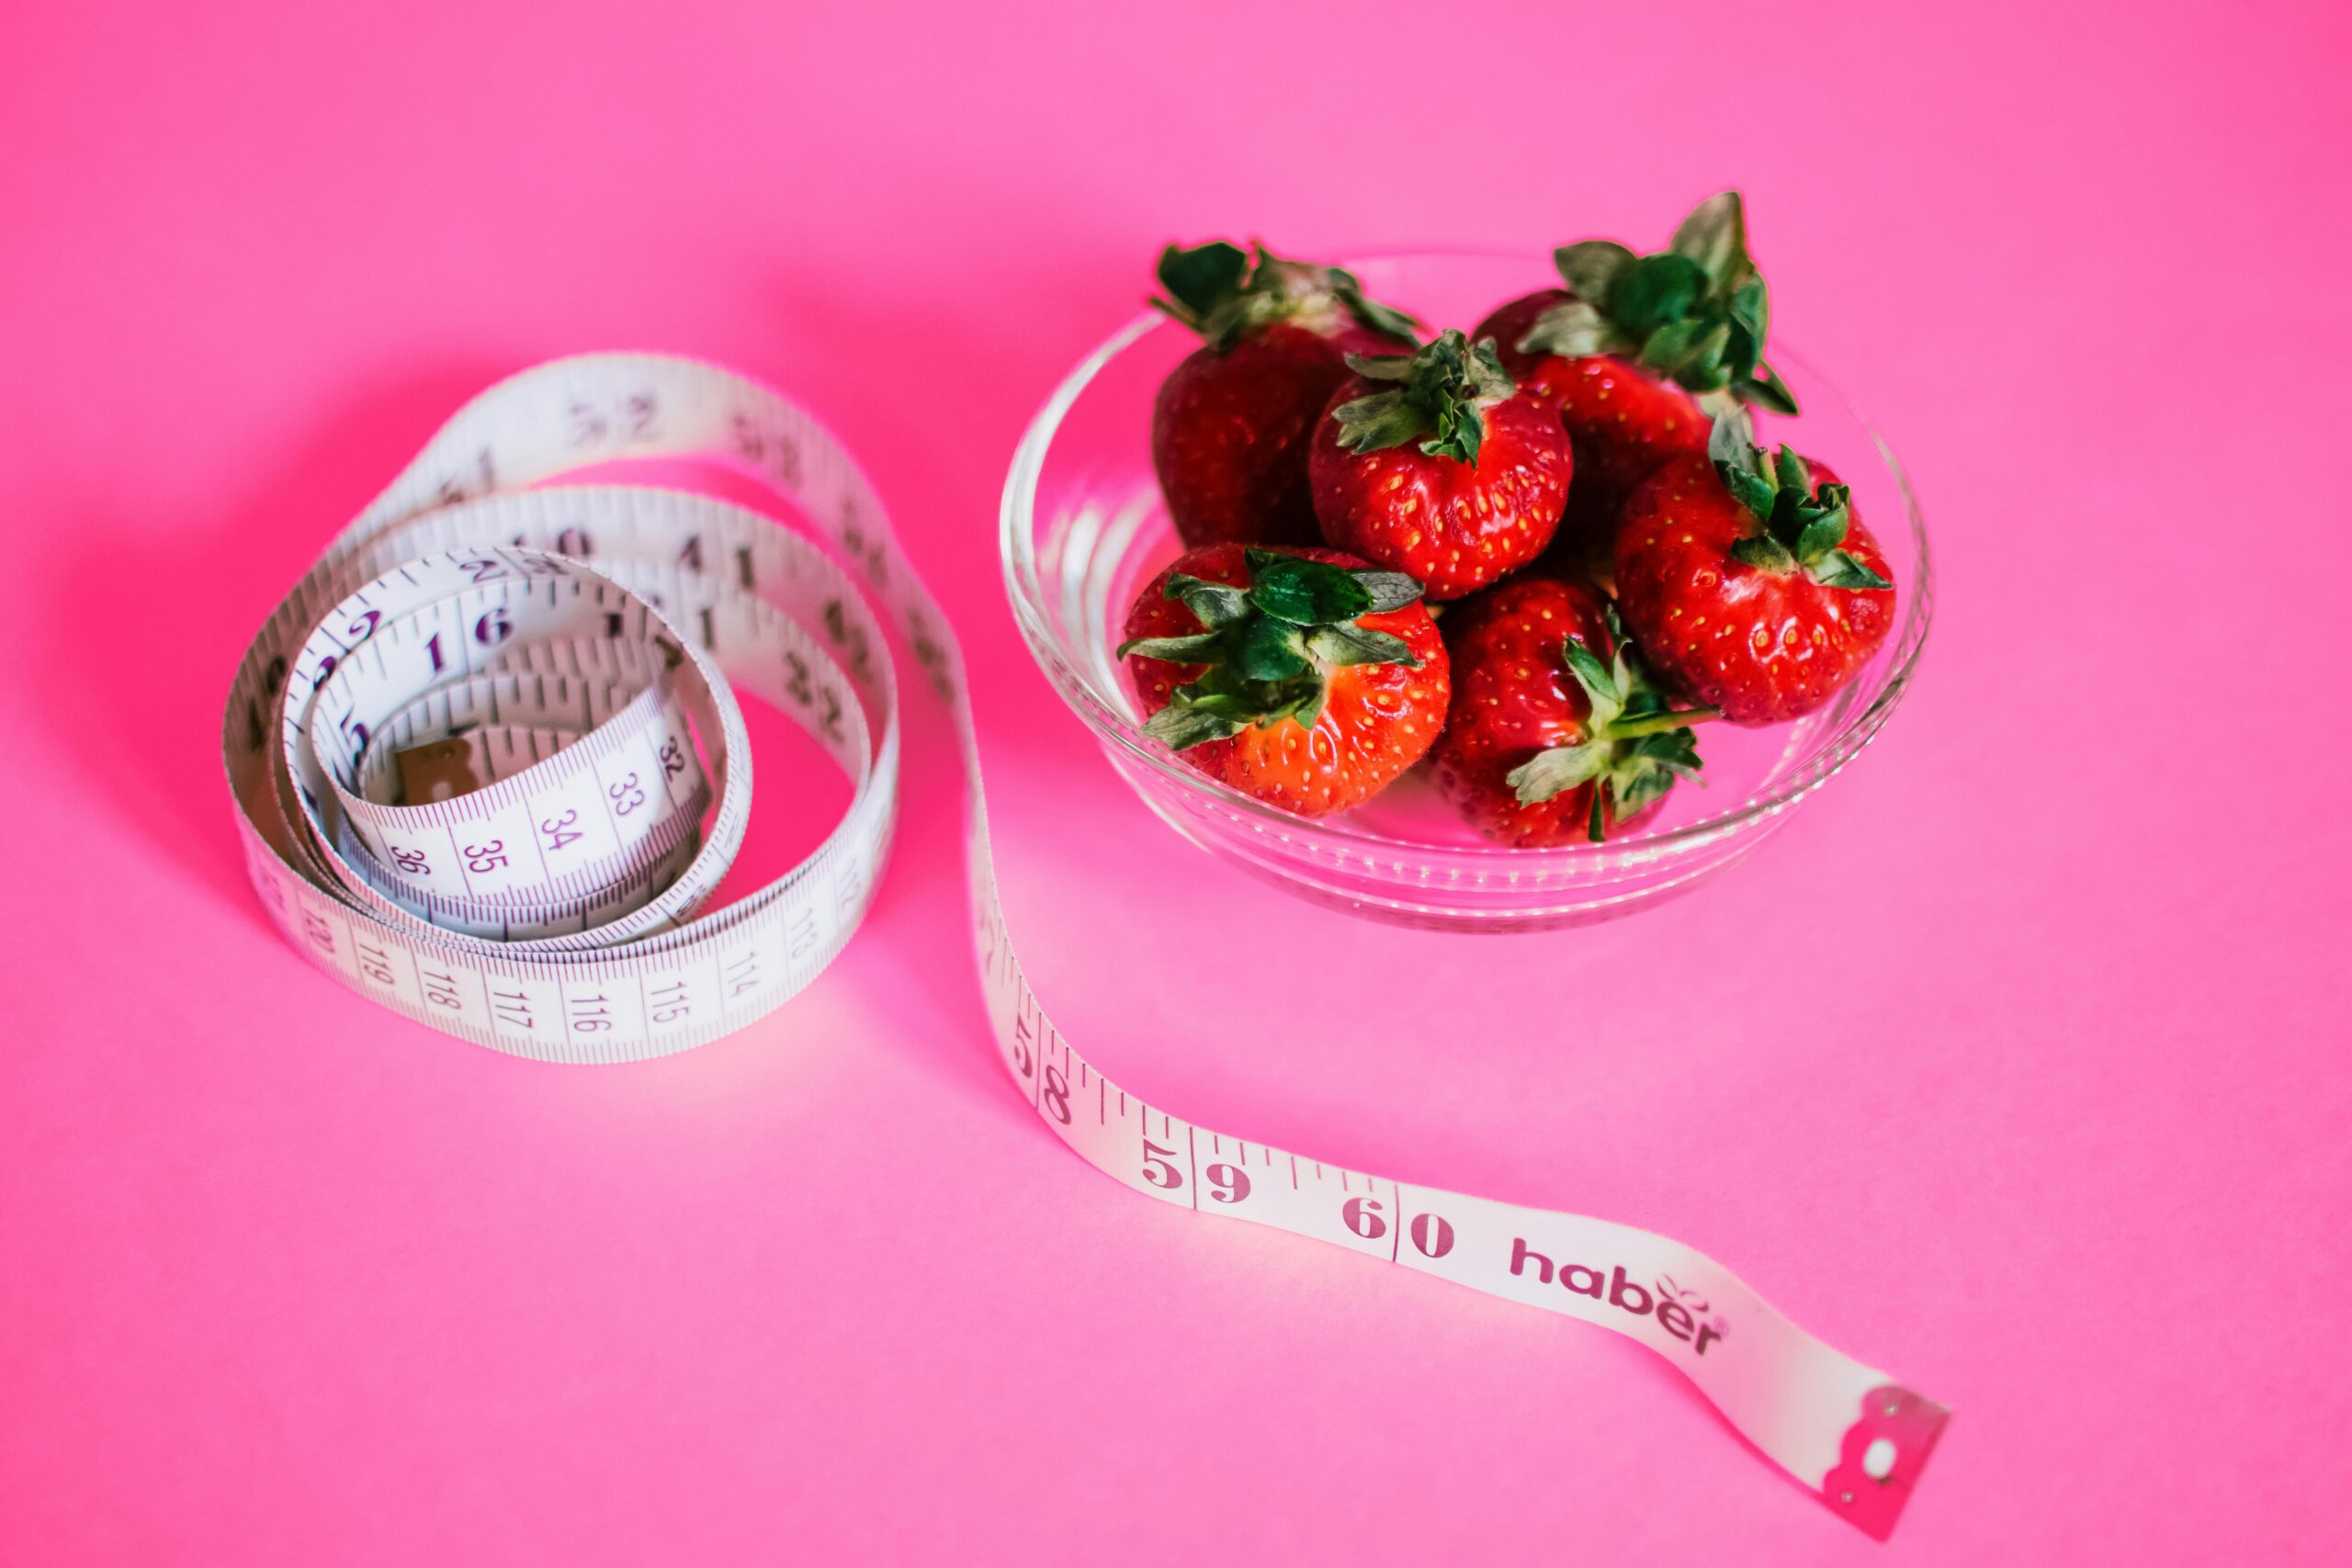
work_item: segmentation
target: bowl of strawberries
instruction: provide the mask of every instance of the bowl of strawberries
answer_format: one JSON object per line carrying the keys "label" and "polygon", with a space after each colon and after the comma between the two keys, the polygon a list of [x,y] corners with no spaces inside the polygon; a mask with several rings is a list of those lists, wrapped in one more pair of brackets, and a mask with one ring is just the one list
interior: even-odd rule
{"label": "bowl of strawberries", "polygon": [[1164,252],[1153,307],[1088,357],[1055,390],[1017,448],[1002,503],[1002,556],[1016,622],[1046,673],[1150,809],[1197,845],[1300,896],[1391,922],[1463,930],[1535,930],[1611,919],[1736,862],[1862,750],[1894,711],[1917,666],[1932,609],[1926,528],[1900,466],[1860,414],[1799,357],[1769,338],[1769,300],[1736,192],[1702,203],[1656,253],[1583,240],[1542,258],[1476,253],[1399,254],[1329,265],[1217,242]]}

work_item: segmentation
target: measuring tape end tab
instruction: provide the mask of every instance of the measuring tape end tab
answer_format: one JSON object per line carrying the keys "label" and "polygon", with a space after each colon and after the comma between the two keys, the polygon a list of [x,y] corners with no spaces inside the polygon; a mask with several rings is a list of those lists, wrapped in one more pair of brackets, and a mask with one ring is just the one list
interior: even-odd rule
{"label": "measuring tape end tab", "polygon": [[1899,1385],[1888,1384],[1871,1389],[1861,1399],[1859,1416],[1842,1436],[1838,1461],[1823,1479],[1820,1490],[1823,1502],[1874,1540],[1888,1540],[1951,1417],[1951,1410]]}

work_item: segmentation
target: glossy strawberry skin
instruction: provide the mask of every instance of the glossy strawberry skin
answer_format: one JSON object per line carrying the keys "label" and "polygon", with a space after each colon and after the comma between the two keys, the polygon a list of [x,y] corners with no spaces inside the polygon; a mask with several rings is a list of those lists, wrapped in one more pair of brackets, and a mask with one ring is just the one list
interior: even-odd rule
{"label": "glossy strawberry skin", "polygon": [[[1445,645],[1426,608],[1417,602],[1397,611],[1363,616],[1357,625],[1404,639],[1420,665],[1358,665],[1330,670],[1324,709],[1311,731],[1287,718],[1177,752],[1189,765],[1240,792],[1306,818],[1346,810],[1375,794],[1417,761],[1434,743],[1444,723],[1451,688]],[[1190,550],[1146,586],[1125,621],[1124,639],[1192,635],[1204,629],[1190,607],[1162,596],[1169,577],[1176,572],[1241,587],[1250,581],[1241,545],[1226,543]],[[1146,718],[1168,705],[1174,689],[1196,679],[1204,668],[1132,655],[1125,661]],[[1369,563],[1330,548],[1310,547],[1284,551],[1341,567],[1361,568]]]}
{"label": "glossy strawberry skin", "polygon": [[1576,298],[1568,289],[1552,288],[1499,306],[1480,323],[1473,336],[1496,338],[1500,359],[1527,397],[1556,411],[1573,447],[1575,468],[1563,531],[1577,540],[1592,541],[1604,556],[1623,504],[1631,491],[1673,456],[1705,450],[1711,423],[1693,399],[1674,384],[1634,361],[1611,355],[1564,356],[1521,353],[1514,346],[1545,311]]}
{"label": "glossy strawberry skin", "polygon": [[1309,485],[1306,457],[1315,428],[1334,390],[1351,377],[1343,360],[1347,354],[1389,354],[1402,346],[1394,340],[1350,324],[1327,334],[1297,321],[1278,321],[1255,330],[1224,351],[1204,345],[1186,357],[1163,381],[1155,400],[1151,456],[1172,523],[1187,547],[1225,541],[1271,545],[1313,545],[1319,541]]}
{"label": "glossy strawberry skin", "polygon": [[[1725,721],[1748,727],[1790,721],[1818,710],[1849,681],[1888,636],[1895,607],[1895,590],[1826,588],[1799,570],[1780,575],[1750,566],[1733,555],[1732,547],[1753,529],[1754,520],[1725,487],[1704,454],[1674,458],[1630,496],[1613,549],[1620,615],[1659,677],[1688,700],[1720,708]],[[1877,543],[1856,513],[1843,547],[1872,571],[1892,582],[1893,574]],[[1809,464],[1815,481],[1835,485],[1836,475],[1818,463]]]}
{"label": "glossy strawberry skin", "polygon": [[[1444,620],[1453,688],[1447,728],[1432,756],[1439,790],[1484,837],[1515,847],[1540,847],[1587,842],[1596,782],[1584,783],[1543,802],[1522,805],[1506,775],[1541,751],[1586,740],[1590,701],[1566,664],[1561,649],[1568,637],[1579,637],[1604,660],[1615,650],[1600,593],[1582,582],[1525,573],[1450,610]],[[1606,797],[1603,816],[1611,838],[1654,817],[1662,803],[1652,802],[1621,820]]]}
{"label": "glossy strawberry skin", "polygon": [[[1338,422],[1327,414],[1317,430],[1310,460],[1315,509],[1327,544],[1422,581],[1429,599],[1446,600],[1468,594],[1531,563],[1550,545],[1566,502],[1573,465],[1568,445],[1552,414],[1525,396],[1514,396],[1483,410],[1487,427],[1475,465],[1421,452],[1416,443],[1355,454],[1340,444]],[[1340,387],[1329,400],[1331,409],[1374,392],[1375,384],[1357,377]]]}

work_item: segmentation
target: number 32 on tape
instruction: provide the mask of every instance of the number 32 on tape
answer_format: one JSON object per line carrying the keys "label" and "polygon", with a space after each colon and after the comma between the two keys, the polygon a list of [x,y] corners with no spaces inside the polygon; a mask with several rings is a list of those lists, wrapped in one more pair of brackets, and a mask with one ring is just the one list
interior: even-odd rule
{"label": "number 32 on tape", "polygon": [[[1603,1221],[1400,1184],[1196,1126],[1110,1082],[1054,1028],[1023,976],[997,896],[961,650],[864,477],[821,425],[776,393],[718,367],[672,357],[606,355],[554,361],[499,383],[460,411],[283,599],[242,660],[224,720],[224,755],[252,878],[270,915],[311,962],[375,1001],[447,1032],[516,1055],[565,1062],[636,1060],[706,1043],[766,1015],[820,974],[859,925],[888,842],[898,799],[901,718],[886,617],[952,716],[965,765],[971,889],[984,997],[1004,1065],[1046,1125],[1095,1168],[1160,1201],[1286,1230],[1622,1333],[1668,1359],[1761,1451],[1845,1519],[1883,1540],[1917,1485],[1949,1413],[1804,1332],[1704,1255],[1667,1238]],[[717,909],[705,907],[743,839],[752,780],[737,692],[763,700],[804,728],[852,782],[852,804],[818,850],[775,883]],[[811,539],[762,513],[682,491],[560,482],[569,471],[620,458],[704,458],[761,479],[818,536]]]}

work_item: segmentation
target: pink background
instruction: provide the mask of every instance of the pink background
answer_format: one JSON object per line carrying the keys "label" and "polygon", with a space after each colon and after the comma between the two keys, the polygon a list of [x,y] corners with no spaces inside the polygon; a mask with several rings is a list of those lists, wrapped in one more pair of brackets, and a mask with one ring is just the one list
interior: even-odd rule
{"label": "pink background", "polygon": [[[7,1037],[0,1054],[0,1562],[775,1561],[1945,1562],[2344,1560],[2347,1175],[2344,581],[2349,14],[2341,5],[1946,6],[1519,7],[1201,8],[402,4],[384,6],[9,5],[0,21],[0,475],[16,593],[0,626]],[[1813,1328],[1960,1412],[1894,1542],[1877,1549],[1757,1461],[1669,1369],[1615,1337],[1298,1241],[1161,1209],[1085,1170],[1030,1120],[982,1040],[945,775],[919,786],[868,931],[784,1015],[675,1062],[597,1072],[532,1067],[429,1034],[332,986],[269,931],[239,866],[217,759],[218,705],[248,632],[323,540],[470,390],[544,355],[610,345],[705,354],[798,390],[863,453],[951,606],[978,671],[1011,915],[1043,996],[1114,1076],[1204,1122],[1404,1179],[1635,1222],[1704,1247]],[[1685,205],[1731,182],[1748,191],[1781,330],[1870,406],[1919,476],[1944,573],[1939,619],[1917,694],[1852,773],[1751,860],[1693,897],[1601,931],[1497,943],[1398,934],[1307,908],[1221,870],[1150,821],[1035,674],[1001,606],[991,524],[1010,446],[1055,378],[1134,308],[1163,239],[1254,231],[1303,253],[1444,241],[1536,248],[1596,231],[1655,244]],[[944,766],[944,727],[918,707],[915,762]],[[777,797],[771,860],[816,820]]]}

